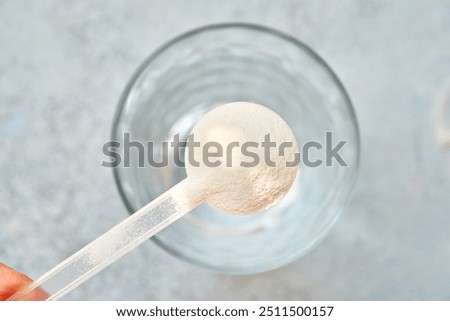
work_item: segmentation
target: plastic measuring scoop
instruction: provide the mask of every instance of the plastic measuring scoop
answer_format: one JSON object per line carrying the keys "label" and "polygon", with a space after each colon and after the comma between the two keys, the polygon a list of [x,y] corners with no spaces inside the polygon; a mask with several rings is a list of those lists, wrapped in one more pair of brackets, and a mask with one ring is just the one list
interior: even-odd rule
{"label": "plastic measuring scoop", "polygon": [[[55,300],[61,297],[125,254],[130,251],[191,210],[204,202],[215,208],[229,213],[243,215],[252,214],[272,206],[284,196],[293,184],[298,172],[298,166],[287,166],[289,152],[281,155],[274,155],[278,161],[277,166],[267,166],[261,163],[252,167],[237,165],[206,166],[206,162],[200,162],[196,165],[186,162],[187,178],[126,219],[14,295],[7,300],[32,300],[42,296],[43,291],[49,296],[47,300]],[[205,145],[213,140],[222,147],[233,141],[250,142],[262,141],[267,133],[271,133],[279,144],[290,142],[293,152],[298,150],[294,135],[287,124],[275,113],[260,105],[243,102],[238,102],[220,106],[210,111],[197,123],[192,131]],[[195,159],[203,160],[202,149],[198,148]],[[257,150],[259,156],[262,160],[266,151],[262,147]],[[257,130],[248,129],[256,124]]]}
{"label": "plastic measuring scoop", "polygon": [[124,255],[197,206],[201,202],[195,202],[195,197],[187,203],[188,178],[173,187],[120,223],[74,254],[43,275],[8,299],[8,301],[31,300],[35,297],[35,290],[43,291],[50,296],[46,300],[57,300]]}

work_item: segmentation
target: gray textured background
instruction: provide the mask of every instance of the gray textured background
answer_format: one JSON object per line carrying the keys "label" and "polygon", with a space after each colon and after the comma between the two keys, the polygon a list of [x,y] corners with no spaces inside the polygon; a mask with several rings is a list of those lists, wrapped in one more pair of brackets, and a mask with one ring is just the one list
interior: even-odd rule
{"label": "gray textured background", "polygon": [[115,188],[111,171],[98,165],[103,161],[101,146],[108,139],[115,106],[122,89],[139,63],[159,45],[182,32],[208,23],[236,21],[260,23],[294,35],[314,48],[338,74],[353,100],[360,124],[363,148],[361,174],[353,200],[327,239],[305,257],[281,269],[252,276],[228,276],[205,271],[168,255],[151,242],[147,242],[70,294],[67,299],[105,300],[238,299],[360,300],[373,299],[450,299],[450,150],[443,150],[437,145],[433,126],[433,112],[438,98],[450,81],[450,1],[444,1],[89,1],[0,1],[0,243],[0,260],[33,277],[38,276],[128,215]]}

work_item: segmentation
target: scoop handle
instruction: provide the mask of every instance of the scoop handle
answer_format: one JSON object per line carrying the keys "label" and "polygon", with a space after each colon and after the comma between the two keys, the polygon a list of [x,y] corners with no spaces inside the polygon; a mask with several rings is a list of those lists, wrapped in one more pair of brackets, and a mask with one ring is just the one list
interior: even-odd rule
{"label": "scoop handle", "polygon": [[10,298],[11,301],[34,300],[38,297],[42,297],[42,290],[49,296],[46,300],[57,300],[124,255],[200,204],[187,200],[187,181],[186,179],[175,186],[93,241],[46,273]]}

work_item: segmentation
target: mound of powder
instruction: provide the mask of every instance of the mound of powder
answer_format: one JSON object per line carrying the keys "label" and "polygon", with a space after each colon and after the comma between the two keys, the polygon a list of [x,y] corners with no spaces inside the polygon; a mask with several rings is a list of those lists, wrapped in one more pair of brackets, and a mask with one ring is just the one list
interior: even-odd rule
{"label": "mound of powder", "polygon": [[[294,166],[295,155],[298,151],[297,143],[291,129],[279,115],[267,108],[257,104],[246,102],[235,102],[218,107],[205,114],[192,130],[190,138],[199,146],[188,144],[185,161],[188,178],[194,190],[200,191],[199,196],[202,200],[214,208],[228,213],[241,215],[250,214],[263,210],[277,203],[288,191],[292,185],[298,173],[298,164]],[[264,143],[268,134],[272,143]],[[189,152],[193,156],[190,161]],[[199,163],[192,162],[192,159]]]}

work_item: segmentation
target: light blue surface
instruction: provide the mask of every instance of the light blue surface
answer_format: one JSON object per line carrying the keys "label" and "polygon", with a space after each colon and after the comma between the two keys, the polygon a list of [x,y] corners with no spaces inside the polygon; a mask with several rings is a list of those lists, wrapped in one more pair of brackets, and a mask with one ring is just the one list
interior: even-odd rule
{"label": "light blue surface", "polygon": [[66,2],[48,1],[44,3],[19,1],[0,2],[0,182],[0,260],[33,277],[38,276],[127,216],[115,187],[110,169],[101,167],[103,143],[108,139],[116,102],[129,77],[145,57],[164,42],[185,31],[209,23],[236,21],[263,24],[291,34],[308,44],[326,60],[339,76],[351,96],[359,119],[362,139],[361,175],[353,200],[329,236],[307,256],[288,266],[271,272],[250,276],[225,276],[202,270],[172,257],[149,241],[65,297],[69,299],[103,300],[238,299],[360,300],[371,299],[450,299],[450,150],[442,150],[436,143],[433,119],[436,103],[450,81],[450,3],[446,1],[307,1],[181,1],[109,1],[108,5],[86,1]]}

